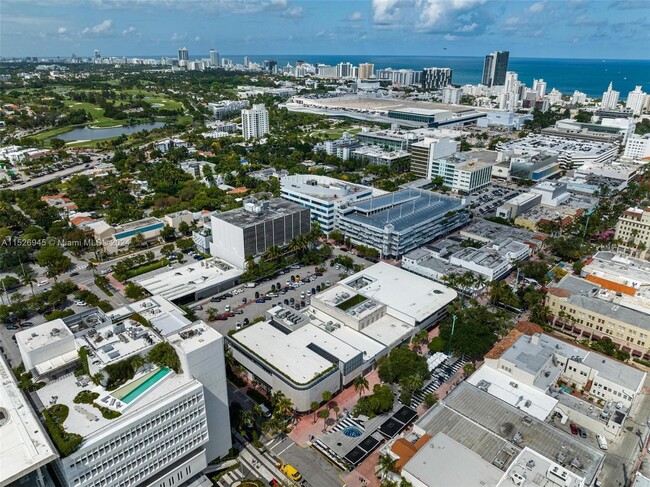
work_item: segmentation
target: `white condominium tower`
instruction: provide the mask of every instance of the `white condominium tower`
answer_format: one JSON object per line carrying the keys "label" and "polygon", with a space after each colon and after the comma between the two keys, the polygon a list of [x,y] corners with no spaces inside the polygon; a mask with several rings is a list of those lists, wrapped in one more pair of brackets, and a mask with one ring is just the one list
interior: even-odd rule
{"label": "white condominium tower", "polygon": [[636,86],[635,90],[630,92],[627,97],[626,104],[626,108],[631,109],[633,114],[638,116],[642,113],[646,100],[647,95],[642,90],[642,86]]}
{"label": "white condominium tower", "polygon": [[269,132],[269,123],[268,112],[263,104],[256,104],[250,109],[244,109],[241,113],[243,138],[247,140],[261,137]]}
{"label": "white condominium tower", "polygon": [[612,109],[616,108],[619,98],[619,92],[614,90],[613,89],[613,85],[611,81],[607,91],[603,93],[601,104],[601,108],[608,109]]}

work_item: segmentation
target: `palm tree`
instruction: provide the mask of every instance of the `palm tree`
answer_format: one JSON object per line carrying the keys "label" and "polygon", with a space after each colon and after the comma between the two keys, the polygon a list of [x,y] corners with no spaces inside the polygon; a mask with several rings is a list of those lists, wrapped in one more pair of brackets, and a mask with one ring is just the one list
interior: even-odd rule
{"label": "palm tree", "polygon": [[338,421],[340,409],[341,408],[337,405],[336,405],[332,408],[335,413],[336,417],[337,422]]}
{"label": "palm tree", "polygon": [[277,391],[273,396],[272,400],[274,407],[274,413],[278,414],[284,417],[290,417],[293,413],[294,408],[291,399],[287,398],[281,391]]}
{"label": "palm tree", "polygon": [[358,392],[360,399],[364,392],[369,390],[369,382],[364,376],[360,375],[353,380],[353,386],[356,393]]}
{"label": "palm tree", "polygon": [[382,472],[382,476],[387,473],[391,472],[396,473],[396,468],[395,466],[396,460],[391,457],[391,456],[387,454],[382,454],[379,458],[377,462],[378,472]]}
{"label": "palm tree", "polygon": [[333,396],[332,392],[327,390],[322,393],[322,398],[323,400],[326,404],[329,410],[329,403],[331,400]]}
{"label": "palm tree", "polygon": [[320,403],[316,401],[312,401],[310,405],[310,410],[314,413],[313,420],[313,424],[317,423],[316,422],[316,412],[320,406]]}
{"label": "palm tree", "polygon": [[37,281],[33,277],[32,271],[29,266],[25,267],[21,262],[21,272],[20,279],[23,286],[29,285],[33,296],[36,296],[33,288],[33,283]]}
{"label": "palm tree", "polygon": [[260,405],[259,404],[255,404],[248,410],[250,410],[252,414],[256,419],[261,417],[263,416],[263,412]]}
{"label": "palm tree", "polygon": [[330,415],[330,413],[329,409],[326,408],[321,410],[318,413],[318,417],[324,420],[324,425],[323,432],[325,432],[326,428],[326,422]]}
{"label": "palm tree", "polygon": [[266,252],[265,255],[266,260],[275,261],[281,258],[283,254],[281,250],[277,245],[272,245],[274,246],[269,247]]}
{"label": "palm tree", "polygon": [[88,262],[86,268],[91,270],[93,275],[94,277],[95,275],[95,270],[97,266],[92,262]]}

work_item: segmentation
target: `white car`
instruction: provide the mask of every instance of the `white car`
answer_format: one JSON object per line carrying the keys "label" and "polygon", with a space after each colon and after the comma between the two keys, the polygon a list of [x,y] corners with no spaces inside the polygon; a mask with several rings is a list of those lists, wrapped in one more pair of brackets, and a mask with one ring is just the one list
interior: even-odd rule
{"label": "white car", "polygon": [[87,304],[83,301],[76,301],[75,304],[77,306],[85,307]]}
{"label": "white car", "polygon": [[49,280],[46,280],[39,282],[37,286],[40,287],[44,286],[48,284],[49,284]]}

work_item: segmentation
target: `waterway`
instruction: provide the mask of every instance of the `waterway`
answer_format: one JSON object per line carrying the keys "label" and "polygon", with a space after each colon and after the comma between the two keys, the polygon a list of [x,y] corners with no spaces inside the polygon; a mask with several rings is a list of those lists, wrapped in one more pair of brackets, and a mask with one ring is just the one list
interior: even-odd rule
{"label": "waterway", "polygon": [[117,137],[123,134],[128,135],[145,130],[151,130],[155,128],[159,128],[164,126],[165,122],[155,122],[151,123],[145,123],[129,126],[101,128],[80,127],[58,135],[55,137],[66,141],[89,140],[97,140]]}

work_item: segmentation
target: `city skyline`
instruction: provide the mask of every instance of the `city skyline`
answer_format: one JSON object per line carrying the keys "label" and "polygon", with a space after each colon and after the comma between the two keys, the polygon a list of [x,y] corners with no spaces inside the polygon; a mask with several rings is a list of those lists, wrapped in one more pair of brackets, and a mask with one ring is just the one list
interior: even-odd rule
{"label": "city skyline", "polygon": [[251,55],[309,53],[316,55],[340,54],[347,55],[482,56],[488,51],[511,50],[515,57],[609,59],[644,59],[650,33],[647,2],[633,1],[609,1],[589,2],[578,0],[562,2],[534,1],[509,2],[489,0],[465,0],[461,1],[423,0],[324,1],[320,2],[281,0],[191,0],[184,2],[169,0],[140,0],[131,2],[124,0],[4,0],[0,20],[0,57],[92,55],[94,48],[108,55],[140,56],[171,55],[186,46],[191,56],[208,54],[211,48],[223,53],[247,53]]}

